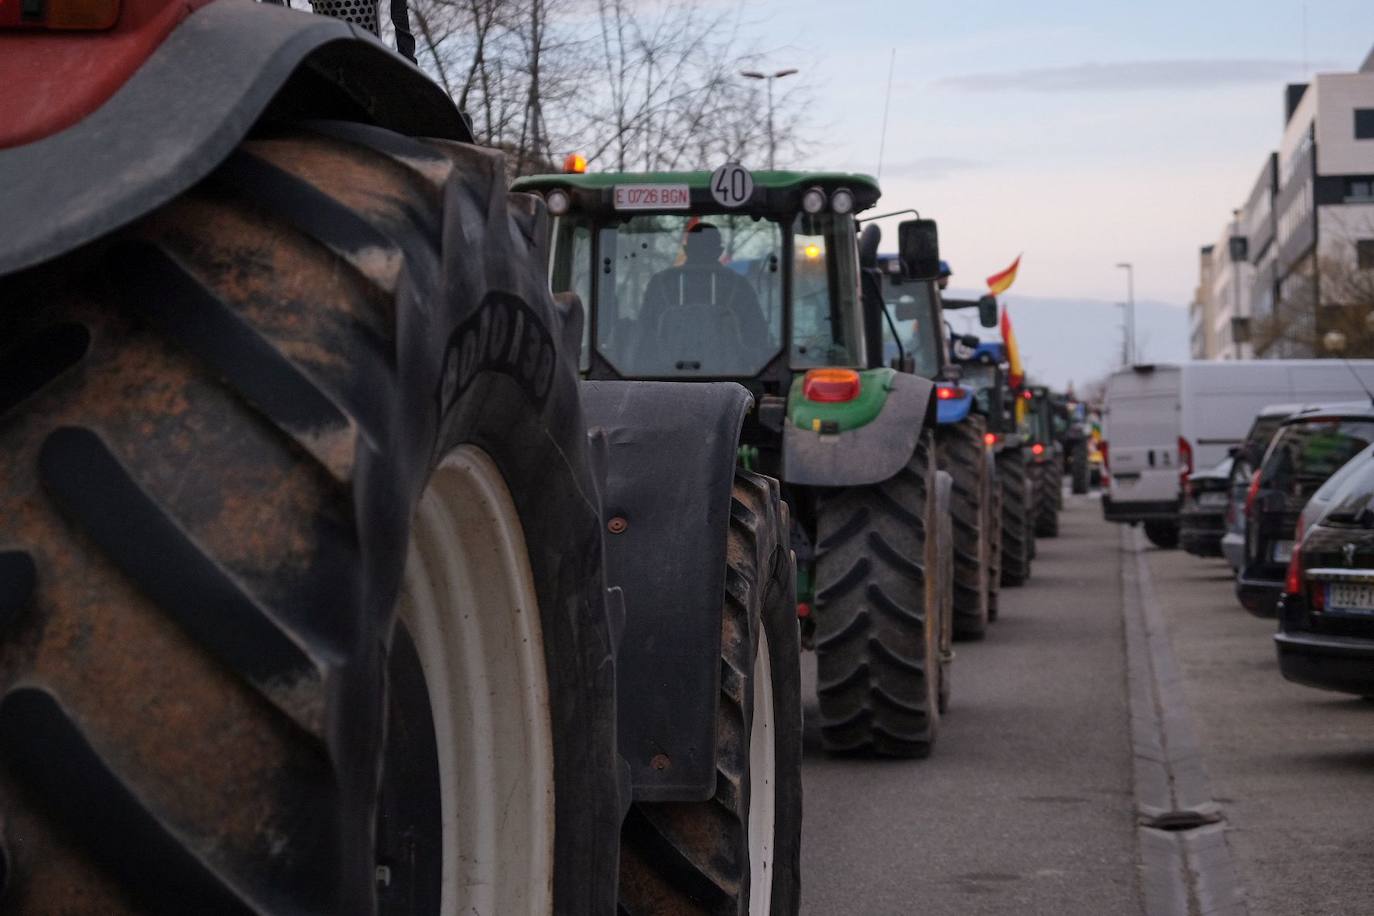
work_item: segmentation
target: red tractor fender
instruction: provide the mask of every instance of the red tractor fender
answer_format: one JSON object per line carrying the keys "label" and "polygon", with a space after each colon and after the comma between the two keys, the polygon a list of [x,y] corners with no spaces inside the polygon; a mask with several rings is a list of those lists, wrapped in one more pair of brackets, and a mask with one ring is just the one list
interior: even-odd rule
{"label": "red tractor fender", "polygon": [[[156,7],[154,0],[125,0],[127,19],[108,32],[63,35],[30,31],[0,33],[0,124],[4,137],[26,141],[0,150],[0,276],[35,265],[98,238],[157,208],[205,177],[226,158],[271,107],[291,118],[342,117],[412,135],[471,141],[470,130],[450,98],[423,73],[365,31],[342,21],[248,0],[200,0]],[[26,127],[11,130],[10,117],[25,119]],[[41,117],[33,113],[46,105],[54,112]]]}
{"label": "red tractor fender", "polygon": [[91,113],[115,93],[179,23],[209,0],[184,0],[170,3],[165,0],[124,0],[114,28],[104,31],[0,31],[0,85],[12,88],[0,96],[0,149],[21,145],[58,132]]}

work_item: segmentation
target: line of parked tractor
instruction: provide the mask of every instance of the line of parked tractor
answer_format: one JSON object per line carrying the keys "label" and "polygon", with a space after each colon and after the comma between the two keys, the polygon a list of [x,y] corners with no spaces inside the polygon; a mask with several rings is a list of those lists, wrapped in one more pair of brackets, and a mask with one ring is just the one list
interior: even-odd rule
{"label": "line of parked tractor", "polygon": [[1104,515],[1111,520],[1144,524],[1148,538],[1161,549],[1179,546],[1196,556],[1224,558],[1234,573],[1238,603],[1260,618],[1277,618],[1276,648],[1281,674],[1292,682],[1374,698],[1374,361],[1309,359],[1141,365],[1118,371],[1108,381],[1105,409]]}

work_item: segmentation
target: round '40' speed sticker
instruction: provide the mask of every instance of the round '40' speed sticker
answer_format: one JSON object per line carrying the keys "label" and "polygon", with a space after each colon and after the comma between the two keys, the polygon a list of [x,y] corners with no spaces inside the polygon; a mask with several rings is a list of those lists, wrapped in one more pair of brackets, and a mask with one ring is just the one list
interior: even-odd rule
{"label": "round '40' speed sticker", "polygon": [[737,162],[729,162],[713,171],[710,181],[710,188],[712,196],[717,203],[728,208],[736,208],[748,203],[753,194],[754,182],[751,173]]}

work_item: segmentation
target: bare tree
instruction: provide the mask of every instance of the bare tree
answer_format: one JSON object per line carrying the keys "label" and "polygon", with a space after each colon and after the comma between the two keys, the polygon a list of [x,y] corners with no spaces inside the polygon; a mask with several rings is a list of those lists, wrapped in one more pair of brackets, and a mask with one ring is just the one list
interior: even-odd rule
{"label": "bare tree", "polygon": [[1360,268],[1354,239],[1339,239],[1327,247],[1325,255],[1308,259],[1304,269],[1286,282],[1285,294],[1268,315],[1252,319],[1252,341],[1257,355],[1343,355],[1349,357],[1374,357],[1374,269]]}
{"label": "bare tree", "polygon": [[[728,159],[743,159],[763,149],[766,102],[757,85],[740,80],[737,71],[757,65],[758,54],[740,39],[740,10],[631,0],[412,0],[420,62],[471,116],[477,141],[506,150],[513,175],[549,169],[558,152],[581,151],[594,164],[618,170],[658,170],[713,166]],[[784,161],[794,148],[804,102],[799,79],[775,100],[776,143]]]}

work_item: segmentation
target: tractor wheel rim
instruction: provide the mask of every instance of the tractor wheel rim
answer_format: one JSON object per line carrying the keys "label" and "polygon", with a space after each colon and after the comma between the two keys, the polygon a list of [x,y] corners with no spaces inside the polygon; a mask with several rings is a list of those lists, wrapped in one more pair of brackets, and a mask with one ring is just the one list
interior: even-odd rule
{"label": "tractor wheel rim", "polygon": [[750,876],[750,916],[767,916],[771,911],[771,896],[774,866],[773,859],[776,823],[776,727],[771,662],[767,637],[761,625],[753,675],[753,715],[750,733],[750,805],[748,821]]}
{"label": "tractor wheel rim", "polygon": [[412,638],[428,690],[435,739],[442,823],[442,889],[438,914],[465,914],[552,913],[555,811],[554,753],[541,619],[519,515],[498,466],[480,449],[465,445],[450,453],[435,472],[417,508],[398,610],[399,623]]}

